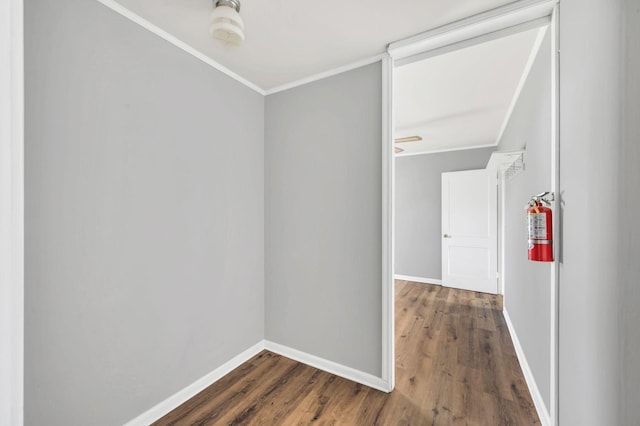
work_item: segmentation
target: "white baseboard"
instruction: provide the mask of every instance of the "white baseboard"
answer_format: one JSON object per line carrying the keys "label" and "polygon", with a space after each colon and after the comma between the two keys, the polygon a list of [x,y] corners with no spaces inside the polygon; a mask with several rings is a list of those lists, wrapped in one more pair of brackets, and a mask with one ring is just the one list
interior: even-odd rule
{"label": "white baseboard", "polygon": [[214,370],[128,422],[123,426],[146,426],[156,421],[191,398],[265,349],[291,359],[358,383],[386,392],[390,392],[389,384],[380,378],[364,372],[273,342],[262,340],[233,358]]}
{"label": "white baseboard", "polygon": [[430,284],[438,285],[442,285],[442,280],[440,279],[427,278],[411,276],[396,274],[395,274],[393,279],[410,281],[414,282]]}
{"label": "white baseboard", "polygon": [[186,387],[125,424],[124,426],[146,426],[156,421],[212,384],[266,348],[263,340],[244,351],[211,372]]}
{"label": "white baseboard", "polygon": [[542,426],[551,426],[551,419],[547,408],[544,403],[543,399],[536,382],[516,333],[515,329],[508,314],[506,307],[503,308],[503,313],[515,350],[517,356],[537,412]]}
{"label": "white baseboard", "polygon": [[265,341],[265,349],[272,352],[316,368],[344,378],[384,392],[391,392],[389,383],[380,378],[365,372],[333,362],[286,346],[269,341]]}

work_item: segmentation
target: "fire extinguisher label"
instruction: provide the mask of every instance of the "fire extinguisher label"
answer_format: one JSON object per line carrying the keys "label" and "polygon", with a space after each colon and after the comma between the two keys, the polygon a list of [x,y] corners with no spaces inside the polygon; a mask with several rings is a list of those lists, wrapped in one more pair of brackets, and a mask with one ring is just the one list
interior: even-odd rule
{"label": "fire extinguisher label", "polygon": [[528,218],[528,234],[530,239],[547,239],[547,224],[546,215],[543,213],[529,213]]}

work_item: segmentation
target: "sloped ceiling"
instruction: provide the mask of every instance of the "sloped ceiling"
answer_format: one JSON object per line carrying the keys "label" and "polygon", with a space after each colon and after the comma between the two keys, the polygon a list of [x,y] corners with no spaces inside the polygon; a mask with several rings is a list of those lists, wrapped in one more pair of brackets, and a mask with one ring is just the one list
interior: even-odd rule
{"label": "sloped ceiling", "polygon": [[529,67],[536,55],[538,46],[545,29],[533,29],[398,67],[394,73],[394,91],[395,137],[399,138],[416,135],[422,137],[422,141],[395,144],[404,150],[400,155],[496,145],[519,93],[519,89],[526,78]]}
{"label": "sloped ceiling", "polygon": [[242,46],[235,48],[223,45],[208,35],[209,18],[213,8],[211,0],[100,0],[106,4],[115,2],[247,80],[266,92],[287,84],[360,61],[365,61],[384,52],[388,43],[510,3],[510,0],[413,0],[391,1],[374,0],[320,1],[290,0],[241,0],[241,15],[245,23],[246,41]]}

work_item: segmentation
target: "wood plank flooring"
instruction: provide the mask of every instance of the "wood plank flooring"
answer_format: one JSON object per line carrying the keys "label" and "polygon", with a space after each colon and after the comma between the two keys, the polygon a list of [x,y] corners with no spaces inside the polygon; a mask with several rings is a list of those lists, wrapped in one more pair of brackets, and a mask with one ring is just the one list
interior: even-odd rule
{"label": "wood plank flooring", "polygon": [[266,351],[259,354],[158,421],[154,425],[441,425],[536,425],[539,421],[527,388],[501,312],[501,301],[496,296],[396,280],[396,388],[390,395],[355,383]]}

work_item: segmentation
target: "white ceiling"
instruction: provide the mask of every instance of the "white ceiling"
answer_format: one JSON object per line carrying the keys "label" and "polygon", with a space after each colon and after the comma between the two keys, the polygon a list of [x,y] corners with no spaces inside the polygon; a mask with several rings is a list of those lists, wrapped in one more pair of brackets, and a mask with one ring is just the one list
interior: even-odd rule
{"label": "white ceiling", "polygon": [[[513,0],[404,0],[392,2],[379,0],[317,1],[291,0],[243,0],[240,13],[245,23],[246,41],[239,47],[228,46],[209,36],[209,18],[213,7],[212,0],[98,0],[264,94],[271,93],[315,76],[369,61],[384,53],[388,44],[513,2]],[[524,74],[539,30],[533,29],[395,68],[394,101],[395,137],[421,135],[424,141],[395,144],[405,150],[402,155],[495,145]]]}
{"label": "white ceiling", "polygon": [[530,60],[537,51],[537,39],[544,29],[533,29],[465,48],[399,67],[394,72],[394,113],[396,138],[418,135],[424,139],[419,142],[398,143],[397,146],[405,150],[397,156],[483,146],[496,145],[504,124],[508,120],[512,105],[518,94],[519,85],[526,77]]}
{"label": "white ceiling", "polygon": [[242,46],[235,48],[226,46],[211,38],[208,33],[209,19],[212,9],[212,0],[116,0],[120,5],[245,79],[266,91],[321,73],[362,61],[384,52],[387,44],[472,15],[510,3],[513,0],[412,0],[390,1],[377,0],[317,1],[291,0],[241,0],[241,15],[245,23],[246,41]]}

